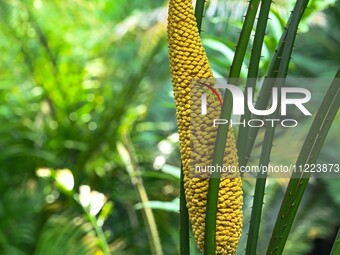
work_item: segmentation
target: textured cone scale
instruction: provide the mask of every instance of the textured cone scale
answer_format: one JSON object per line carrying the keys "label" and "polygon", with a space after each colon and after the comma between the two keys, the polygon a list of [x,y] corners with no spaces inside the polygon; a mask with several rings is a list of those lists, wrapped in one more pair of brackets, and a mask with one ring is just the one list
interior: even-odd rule
{"label": "textured cone scale", "polygon": [[[213,100],[211,96],[208,97],[208,106],[209,118],[201,114],[201,109],[192,103],[199,102],[202,92],[202,87],[189,85],[193,78],[214,78],[205,52],[201,43],[191,0],[170,0],[169,6],[168,29],[169,56],[173,87],[176,104],[176,113],[179,132],[181,157],[184,174],[185,191],[190,220],[192,224],[195,238],[200,249],[204,251],[205,213],[209,180],[207,175],[202,175],[198,178],[193,175],[193,165],[207,166],[211,164],[211,156],[214,146],[217,128],[213,127],[211,118],[219,118],[221,109],[218,100]],[[242,183],[238,173],[228,174],[228,178],[221,178],[219,192],[216,231],[216,254],[235,254],[241,234],[242,226]],[[233,130],[229,129],[224,160],[224,165],[238,167],[238,161]],[[193,123],[192,118],[198,120]]]}

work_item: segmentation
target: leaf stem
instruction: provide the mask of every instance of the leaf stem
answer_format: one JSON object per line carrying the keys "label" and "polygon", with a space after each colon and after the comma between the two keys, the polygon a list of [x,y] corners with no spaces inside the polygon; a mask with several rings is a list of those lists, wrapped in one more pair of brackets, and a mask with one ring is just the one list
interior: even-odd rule
{"label": "leaf stem", "polygon": [[180,191],[180,255],[189,255],[190,253],[189,231],[189,221],[188,210],[186,206],[186,200],[184,186],[184,175],[182,167],[181,166],[181,170]]}
{"label": "leaf stem", "polygon": [[340,228],[338,232],[332,248],[330,255],[336,255],[340,254]]}
{"label": "leaf stem", "polygon": [[109,248],[108,243],[102,228],[99,226],[96,217],[93,215],[92,215],[85,210],[87,216],[89,220],[95,229],[95,230],[100,241],[100,244],[103,250],[104,255],[111,255],[110,249]]}
{"label": "leaf stem", "polygon": [[[205,255],[214,255],[216,248],[216,219],[218,196],[219,186],[220,178],[219,180],[220,173],[215,173],[210,177],[209,183],[205,224],[205,240],[204,251]],[[230,71],[229,78],[239,78],[246,50],[248,45],[251,32],[253,26],[259,3],[259,0],[250,0],[245,19],[237,46],[232,65]],[[218,127],[212,163],[213,166],[223,164],[223,160],[228,132],[228,126],[221,125]],[[233,100],[230,92],[226,90],[222,107],[221,118],[229,120],[231,119],[232,104]]]}
{"label": "leaf stem", "polygon": [[195,10],[195,14],[197,25],[199,32],[200,34],[202,30],[201,31],[202,22],[203,18],[204,8],[206,1],[204,0],[198,0],[196,1]]}
{"label": "leaf stem", "polygon": [[[258,75],[259,64],[260,62],[263,42],[264,40],[267,23],[271,4],[273,2],[270,0],[263,0],[261,4],[259,16],[255,34],[254,43],[251,55],[249,67],[248,76],[245,92],[245,99],[248,95],[248,88],[252,88],[254,90],[256,83],[256,79]],[[249,127],[247,126],[240,126],[238,135],[237,146],[239,158],[239,162],[240,166],[244,166],[246,161],[245,156],[249,131]],[[251,118],[251,113],[247,106],[247,100],[245,100],[245,114],[241,118],[241,123],[243,120],[247,121]]]}
{"label": "leaf stem", "polygon": [[236,48],[235,54],[230,70],[229,74],[229,78],[239,78],[244,58],[246,52],[254,22],[260,1],[261,0],[250,0],[249,4],[243,25],[238,42]]}
{"label": "leaf stem", "polygon": [[143,180],[139,175],[140,170],[138,164],[137,160],[135,155],[134,148],[130,140],[127,130],[122,130],[122,144],[118,143],[117,146],[119,152],[126,166],[127,171],[129,175],[130,179],[136,190],[140,201],[143,206],[143,219],[145,223],[148,237],[152,255],[163,255],[162,247],[156,222],[153,212],[151,208],[146,206],[149,201],[147,193],[144,185]]}

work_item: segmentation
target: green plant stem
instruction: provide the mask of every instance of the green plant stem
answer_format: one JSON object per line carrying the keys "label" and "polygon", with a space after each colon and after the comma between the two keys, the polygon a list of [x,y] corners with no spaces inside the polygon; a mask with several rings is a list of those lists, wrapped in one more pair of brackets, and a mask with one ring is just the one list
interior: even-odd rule
{"label": "green plant stem", "polygon": [[95,230],[100,241],[100,244],[103,250],[104,255],[111,255],[111,253],[108,244],[107,240],[104,233],[102,229],[98,224],[97,220],[95,216],[90,214],[91,213],[86,212],[86,214],[89,220],[95,229]]}
{"label": "green plant stem", "polygon": [[[339,69],[323,100],[305,140],[296,163],[296,166],[303,166],[313,164],[315,164],[319,155],[329,130],[338,110],[340,107],[340,88],[338,78],[340,78],[340,69]],[[298,209],[310,178],[310,173],[297,168],[301,171],[294,172],[286,190],[276,222],[273,231],[267,251],[267,255],[271,255],[282,254],[286,242]]]}
{"label": "green plant stem", "polygon": [[122,132],[122,138],[123,144],[119,144],[118,149],[123,160],[125,164],[131,180],[132,184],[134,185],[139,196],[140,201],[143,206],[143,219],[145,223],[150,244],[152,255],[163,255],[163,253],[159,235],[157,228],[156,222],[151,208],[146,206],[149,201],[142,178],[139,175],[140,170],[139,169],[137,160],[136,160],[133,146],[129,138],[126,130]]}
{"label": "green plant stem", "polygon": [[297,1],[293,11],[292,16],[291,23],[287,33],[286,43],[282,54],[282,59],[280,65],[280,66],[277,77],[282,78],[286,77],[287,75],[289,65],[297,33],[299,23],[309,2],[309,0],[299,0],[301,1]]}
{"label": "green plant stem", "polygon": [[100,244],[100,245],[103,250],[104,255],[111,255],[110,249],[105,235],[102,229],[98,224],[97,218],[89,212],[88,208],[85,208],[80,201],[79,196],[78,194],[66,193],[68,196],[72,197],[77,204],[81,207],[86,215],[87,218],[93,227],[99,240]]}
{"label": "green plant stem", "polygon": [[336,255],[340,254],[340,228],[335,239],[330,255]]}
{"label": "green plant stem", "polygon": [[[215,173],[210,177],[209,183],[205,224],[205,240],[204,251],[205,255],[214,255],[216,248],[216,219],[218,196],[220,178],[219,180],[219,173]],[[243,27],[242,28],[232,65],[230,71],[229,78],[237,78],[239,77],[250,36],[260,0],[250,0]],[[228,126],[223,125],[218,127],[212,163],[213,166],[218,165],[223,165],[223,160],[225,149],[228,132]],[[231,117],[232,105],[233,100],[230,92],[226,89],[220,117],[229,121]]]}
{"label": "green plant stem", "polygon": [[[204,255],[215,255],[216,245],[216,219],[217,211],[218,195],[220,179],[220,173],[215,172],[211,176],[209,182],[207,204],[206,208],[205,229],[205,236]],[[223,164],[224,152],[228,133],[228,129],[226,129],[226,132],[223,132],[224,126],[220,125],[218,128],[217,135],[213,157],[212,164],[214,166]],[[228,92],[227,99],[228,100],[224,100],[223,105],[222,111],[221,115],[229,121],[231,116],[232,102],[232,97]]]}
{"label": "green plant stem", "polygon": [[239,78],[244,58],[247,48],[249,41],[250,36],[253,26],[256,15],[260,1],[261,0],[250,0],[245,18],[243,25],[238,42],[236,48],[235,54],[230,70],[229,74],[229,78]]}
{"label": "green plant stem", "polygon": [[202,30],[201,31],[203,17],[205,2],[206,4],[206,0],[198,0],[196,1],[195,10],[195,14],[197,25],[199,32],[199,34]]}
{"label": "green plant stem", "polygon": [[[259,63],[260,63],[262,47],[264,39],[270,8],[272,1],[270,0],[264,0],[261,4],[259,16],[256,29],[253,47],[251,55],[249,67],[248,76],[246,87],[244,95],[246,99],[248,95],[248,88],[252,88],[254,90],[256,83],[256,78],[258,75]],[[248,138],[249,128],[246,124],[246,126],[240,126],[238,134],[237,145],[238,152],[239,158],[239,165],[244,167],[245,159],[245,154]],[[247,106],[247,100],[245,100],[245,113],[241,118],[241,122],[250,120],[251,113]]]}
{"label": "green plant stem", "polygon": [[251,213],[250,224],[247,240],[245,255],[253,255],[257,254],[257,246],[259,235],[259,231],[261,220],[263,201],[265,191],[266,179],[265,177],[262,178],[258,176],[256,182],[255,190],[252,209]]}
{"label": "green plant stem", "polygon": [[186,200],[184,186],[184,175],[182,167],[181,166],[181,170],[180,191],[180,255],[188,255],[190,254],[189,229],[189,221],[188,210],[186,206]]}
{"label": "green plant stem", "polygon": [[[216,219],[217,207],[219,184],[219,178],[211,178],[209,182],[208,194],[206,214],[206,218],[205,223],[206,221],[205,238],[205,254],[215,254],[215,249],[216,243],[215,245],[216,231]],[[227,132],[223,140],[217,138],[214,154],[213,163],[211,164],[215,165],[219,158],[222,163],[223,161],[224,152],[225,148],[225,142],[227,138]],[[199,31],[201,33],[201,27],[204,7],[205,1],[203,0],[198,0],[196,3],[195,14]],[[226,108],[231,109],[231,104]],[[232,115],[230,111],[229,116]],[[229,99],[228,102],[232,102]],[[224,140],[224,143],[220,142]],[[182,241],[185,242],[185,240]]]}
{"label": "green plant stem", "polygon": [[[259,235],[259,231],[261,219],[265,190],[266,181],[267,173],[260,171],[257,177],[257,178],[252,209],[250,223],[246,249],[246,255],[257,255],[257,246]],[[266,128],[264,140],[262,149],[261,154],[259,165],[260,170],[262,166],[268,166],[270,162],[270,158],[272,146],[273,141],[275,132],[275,126],[268,125]],[[273,115],[278,115],[278,110],[277,112]]]}
{"label": "green plant stem", "polygon": [[[248,94],[248,88],[254,89],[256,84],[256,78],[258,75],[258,70],[261,56],[261,52],[264,39],[271,4],[272,0],[264,0],[261,4],[258,23],[257,24],[252,52],[250,62],[245,93],[246,99]],[[264,197],[266,181],[266,174],[260,172],[257,177],[252,210],[245,254],[248,255],[256,255],[257,245],[262,212],[263,201]],[[249,126],[241,127],[240,125],[238,140],[239,162],[240,166],[244,165],[245,159],[245,154],[246,146],[249,130]],[[260,166],[269,164],[271,148],[271,142],[267,143],[266,141],[271,139],[270,132],[266,132],[264,144],[261,154]],[[245,115],[240,119],[246,121],[252,116],[245,104]]]}

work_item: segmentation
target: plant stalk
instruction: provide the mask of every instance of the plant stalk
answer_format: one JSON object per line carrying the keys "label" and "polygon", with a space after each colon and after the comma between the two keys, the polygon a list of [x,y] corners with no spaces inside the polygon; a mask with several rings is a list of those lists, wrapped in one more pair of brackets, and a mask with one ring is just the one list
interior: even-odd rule
{"label": "plant stalk", "polygon": [[[215,173],[210,177],[209,183],[205,224],[205,240],[204,251],[205,255],[214,255],[216,248],[216,219],[219,187],[220,178],[219,180],[220,173]],[[250,0],[245,19],[237,46],[232,65],[230,71],[229,78],[239,78],[246,50],[248,45],[251,32],[253,26],[259,3],[259,0]],[[213,166],[218,165],[223,165],[223,160],[228,132],[228,126],[220,126],[218,127],[212,163]],[[226,119],[229,121],[231,117],[232,105],[233,101],[231,93],[227,90],[226,90],[222,107],[221,118]]]}
{"label": "plant stalk", "polygon": [[197,25],[200,34],[202,30],[201,28],[202,26],[202,22],[204,14],[204,8],[206,1],[207,0],[198,0],[196,1],[195,10],[195,14]]}
{"label": "plant stalk", "polygon": [[[263,0],[261,4],[259,16],[256,29],[253,48],[252,50],[249,67],[245,92],[245,99],[248,95],[248,88],[252,88],[254,92],[256,84],[256,79],[258,75],[259,64],[260,62],[263,42],[267,25],[270,8],[272,1],[270,0]],[[249,127],[247,126],[240,126],[238,134],[237,144],[239,159],[239,165],[244,166],[246,161],[245,156],[249,131]],[[247,121],[251,118],[251,113],[247,106],[247,100],[245,100],[245,112],[243,116],[241,116],[241,123],[243,120]]]}
{"label": "plant stalk", "polygon": [[189,221],[188,210],[186,206],[186,200],[184,186],[184,175],[182,167],[181,166],[181,170],[180,191],[180,255],[189,255],[190,253],[190,248],[189,229]]}
{"label": "plant stalk", "polygon": [[336,255],[340,254],[340,228],[338,232],[332,248],[330,255]]}
{"label": "plant stalk", "polygon": [[132,184],[134,185],[139,196],[140,201],[143,206],[143,218],[146,226],[152,254],[155,255],[163,255],[163,253],[159,235],[156,222],[151,208],[146,206],[149,201],[142,178],[137,174],[140,172],[137,161],[135,157],[134,150],[130,140],[127,133],[123,130],[122,135],[123,144],[117,148],[125,164],[131,180]]}

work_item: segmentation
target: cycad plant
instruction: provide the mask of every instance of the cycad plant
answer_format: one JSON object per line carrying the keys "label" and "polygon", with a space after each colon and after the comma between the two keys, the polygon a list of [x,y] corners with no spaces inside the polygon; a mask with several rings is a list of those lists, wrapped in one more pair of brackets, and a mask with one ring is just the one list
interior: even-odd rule
{"label": "cycad plant", "polygon": [[[212,92],[219,100],[208,100],[208,110],[213,111],[214,119],[218,118],[230,121],[233,103],[232,95],[228,89],[225,93],[221,111],[218,104],[222,103],[220,92],[213,89],[214,80],[213,75],[199,37],[204,9],[205,1],[197,0],[195,11],[190,0],[170,0],[169,7],[168,32],[169,54],[179,130],[182,165],[181,220],[180,224],[181,254],[189,254],[189,222],[191,222],[194,236],[198,246],[206,255],[219,254],[236,254],[242,223],[242,211],[238,209],[242,204],[242,195],[240,177],[237,173],[222,179],[218,176],[192,176],[192,168],[196,161],[217,166],[227,165],[237,167],[246,167],[249,163],[249,159],[259,132],[259,127],[240,126],[237,133],[236,149],[233,130],[226,125],[220,125],[215,128],[209,127],[209,120],[204,117],[197,118],[201,110],[193,103],[200,99],[199,88],[189,85],[194,78],[199,78],[198,83]],[[338,70],[314,118],[295,164],[299,169],[292,173],[271,235],[265,237],[270,239],[267,249],[267,254],[282,254],[290,231],[311,175],[304,166],[315,165],[330,128],[340,106],[340,87],[337,80],[340,75]],[[258,87],[259,68],[264,40],[272,1],[250,0],[228,76],[228,83],[238,84],[241,77],[241,71],[248,46],[252,46],[244,92],[245,97]],[[282,34],[262,83],[254,109],[265,110],[271,105],[272,91],[279,91],[285,87],[288,70],[300,22],[309,4],[308,0],[298,0],[295,4]],[[249,227],[242,235],[248,235],[245,254],[258,254],[257,249],[263,204],[266,187],[267,173],[258,171]],[[259,170],[269,166],[277,124],[265,126],[259,162]],[[256,115],[250,111],[245,103],[244,107],[245,111],[240,120],[246,122],[254,118],[263,120],[263,116]],[[280,119],[280,106],[274,111],[270,113],[270,119]],[[339,254],[339,234],[332,250],[332,254]],[[254,39],[250,40],[251,32],[255,30]],[[206,151],[214,151],[211,159]],[[198,121],[198,125],[191,121],[194,117]]]}

